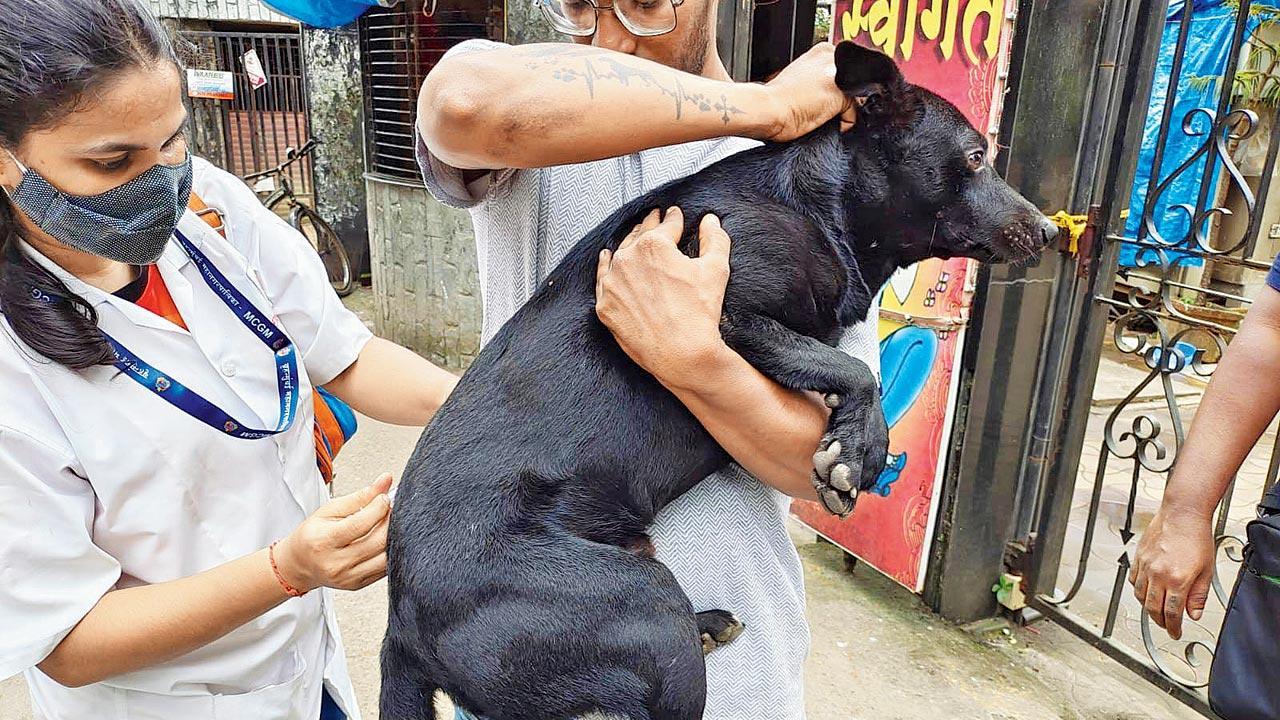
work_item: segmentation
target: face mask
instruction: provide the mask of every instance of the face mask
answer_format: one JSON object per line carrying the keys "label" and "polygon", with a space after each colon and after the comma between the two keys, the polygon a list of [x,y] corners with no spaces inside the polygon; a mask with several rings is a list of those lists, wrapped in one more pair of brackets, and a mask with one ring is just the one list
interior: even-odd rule
{"label": "face mask", "polygon": [[156,165],[129,182],[101,194],[92,196],[73,196],[61,191],[9,153],[23,173],[23,179],[13,192],[7,192],[12,202],[39,228],[53,238],[69,246],[110,260],[135,265],[148,265],[157,261],[163,252],[187,204],[192,185],[192,166],[190,153],[178,166]]}

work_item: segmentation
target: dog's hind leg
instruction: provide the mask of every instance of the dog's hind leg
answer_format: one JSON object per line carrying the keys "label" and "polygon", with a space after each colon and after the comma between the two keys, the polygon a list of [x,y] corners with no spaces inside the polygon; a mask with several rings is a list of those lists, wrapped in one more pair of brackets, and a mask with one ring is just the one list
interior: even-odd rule
{"label": "dog's hind leg", "polygon": [[701,638],[704,655],[731,642],[740,636],[745,628],[744,624],[731,613],[724,610],[708,610],[696,614],[698,628]]}
{"label": "dog's hind leg", "polygon": [[383,720],[437,720],[434,695],[436,684],[428,679],[418,659],[388,635],[384,640],[381,651],[381,683],[379,716]]}
{"label": "dog's hind leg", "polygon": [[771,318],[754,314],[725,317],[721,324],[722,335],[726,343],[766,376],[791,389],[816,391],[822,394],[832,411],[827,431],[815,456],[814,485],[823,504],[830,512],[844,517],[852,512],[858,492],[872,487],[885,467],[888,453],[888,431],[880,400],[879,384],[869,367],[859,360],[814,338],[797,333]]}

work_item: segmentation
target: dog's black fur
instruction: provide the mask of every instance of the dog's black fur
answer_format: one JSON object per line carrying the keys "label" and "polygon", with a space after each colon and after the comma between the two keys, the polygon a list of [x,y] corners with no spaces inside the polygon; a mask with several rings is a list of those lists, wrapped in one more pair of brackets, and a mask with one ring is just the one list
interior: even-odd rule
{"label": "dog's black fur", "polygon": [[856,129],[841,135],[835,122],[799,140],[746,151],[640,197],[614,213],[580,242],[482,352],[420,440],[396,496],[389,539],[390,622],[383,649],[382,716],[385,720],[434,718],[432,692],[440,687],[467,709],[490,720],[560,720],[595,711],[632,720],[697,720],[706,700],[702,638],[729,639],[734,633],[731,615],[717,611],[697,614],[667,568],[653,558],[646,531],[658,510],[731,459],[676,398],[626,356],[594,314],[594,285],[598,253],[619,243],[652,208],[681,207],[686,224],[682,250],[696,255],[698,221],[716,212],[733,242],[722,326],[724,341],[760,370],[785,387],[823,392],[834,407],[816,485],[830,511],[847,514],[859,489],[871,486],[884,466],[888,439],[875,378],[867,366],[832,347],[844,329],[864,319],[875,292],[898,267],[927,258],[963,255],[991,261],[1029,257],[1057,230],[982,161],[986,143],[955,108],[927,90],[906,84],[889,58],[847,43],[837,48],[837,84],[851,96],[866,98]]}

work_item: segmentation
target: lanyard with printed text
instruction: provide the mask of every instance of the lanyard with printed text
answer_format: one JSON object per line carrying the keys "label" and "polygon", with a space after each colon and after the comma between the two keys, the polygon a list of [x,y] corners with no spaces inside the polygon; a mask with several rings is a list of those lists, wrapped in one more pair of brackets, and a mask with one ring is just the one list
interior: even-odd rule
{"label": "lanyard with printed text", "polygon": [[[131,378],[182,411],[221,432],[238,439],[259,439],[285,432],[293,424],[298,404],[297,360],[293,344],[280,328],[238,291],[201,251],[197,248],[179,231],[174,231],[177,241],[196,266],[205,282],[249,330],[272,350],[276,367],[279,396],[279,419],[274,430],[261,430],[247,427],[170,375],[150,365],[104,331],[103,335],[115,353],[115,366]],[[53,302],[53,297],[44,296],[45,301]]]}

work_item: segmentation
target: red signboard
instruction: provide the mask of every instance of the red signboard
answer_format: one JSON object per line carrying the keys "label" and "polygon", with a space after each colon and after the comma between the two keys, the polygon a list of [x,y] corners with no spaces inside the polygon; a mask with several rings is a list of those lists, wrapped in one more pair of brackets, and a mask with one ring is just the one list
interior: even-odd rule
{"label": "red signboard", "polygon": [[[842,522],[813,503],[796,501],[793,509],[798,518],[821,534],[914,591],[922,588],[954,412],[958,362],[967,324],[976,267],[970,260],[928,261],[896,273],[882,291],[880,324],[883,405],[890,428],[891,465],[873,491],[863,494],[852,517]],[[889,54],[897,61],[908,81],[934,91],[960,108],[977,129],[988,134],[993,152],[1001,108],[1014,0],[963,0],[837,0],[832,40],[850,39]]]}

